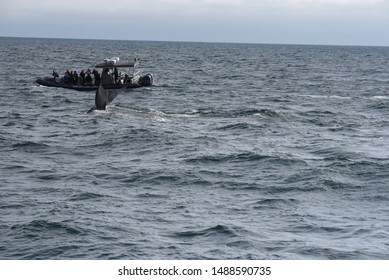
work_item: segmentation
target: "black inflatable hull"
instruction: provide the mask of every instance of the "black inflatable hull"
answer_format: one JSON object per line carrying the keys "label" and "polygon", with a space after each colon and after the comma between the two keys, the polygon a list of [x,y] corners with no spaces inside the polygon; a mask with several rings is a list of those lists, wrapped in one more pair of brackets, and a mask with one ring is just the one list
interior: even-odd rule
{"label": "black inflatable hull", "polygon": [[[37,84],[48,87],[53,87],[69,89],[79,91],[95,91],[98,89],[98,85],[82,86],[84,85],[76,85],[68,83],[68,84],[61,82],[57,82],[53,79],[55,78],[47,77],[43,77],[45,78],[38,78],[36,81]],[[104,85],[105,90],[106,89],[122,89],[123,87],[127,89],[130,88],[137,88],[141,87],[150,86],[153,84],[153,78],[152,74],[146,74],[146,75],[139,77],[139,78],[138,82],[134,83],[129,83],[126,85],[120,84]]]}

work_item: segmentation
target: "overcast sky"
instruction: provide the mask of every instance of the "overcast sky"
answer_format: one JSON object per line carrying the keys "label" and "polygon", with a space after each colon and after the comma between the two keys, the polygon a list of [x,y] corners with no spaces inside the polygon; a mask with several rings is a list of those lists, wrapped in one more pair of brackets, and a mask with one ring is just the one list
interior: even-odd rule
{"label": "overcast sky", "polygon": [[389,46],[389,0],[135,0],[18,0],[0,0],[0,36],[103,39],[178,41],[232,42],[305,44],[350,45],[370,45]]}

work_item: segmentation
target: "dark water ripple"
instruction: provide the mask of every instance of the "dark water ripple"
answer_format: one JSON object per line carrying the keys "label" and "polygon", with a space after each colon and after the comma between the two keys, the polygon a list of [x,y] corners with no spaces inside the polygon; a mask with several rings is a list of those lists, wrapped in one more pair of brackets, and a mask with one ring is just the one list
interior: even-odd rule
{"label": "dark water ripple", "polygon": [[[0,92],[4,106],[0,113],[0,169],[0,258],[5,259],[388,259],[389,197],[389,121],[389,73],[388,48],[225,44],[0,38],[0,57],[4,65],[0,69]],[[84,69],[108,56],[131,57],[136,55],[141,59],[143,71],[155,74],[155,86],[122,93],[105,112],[85,113],[93,104],[94,94],[39,87],[34,83],[35,77],[49,74],[53,70]]]}

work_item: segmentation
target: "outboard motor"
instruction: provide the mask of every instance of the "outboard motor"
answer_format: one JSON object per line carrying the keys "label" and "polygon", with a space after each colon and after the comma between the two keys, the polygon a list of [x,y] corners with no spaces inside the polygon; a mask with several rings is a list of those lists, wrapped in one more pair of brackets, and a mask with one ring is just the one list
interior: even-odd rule
{"label": "outboard motor", "polygon": [[147,74],[139,78],[139,84],[142,86],[151,86],[153,83],[153,78],[152,74]]}

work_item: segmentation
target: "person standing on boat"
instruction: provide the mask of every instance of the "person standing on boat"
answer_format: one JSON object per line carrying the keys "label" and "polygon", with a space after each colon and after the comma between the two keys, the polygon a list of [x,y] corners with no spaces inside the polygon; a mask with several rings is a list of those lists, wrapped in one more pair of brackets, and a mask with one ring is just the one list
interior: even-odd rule
{"label": "person standing on boat", "polygon": [[73,76],[74,74],[74,84],[78,85],[76,84],[78,84],[79,76],[77,72],[75,70]]}
{"label": "person standing on boat", "polygon": [[94,77],[94,81],[95,81],[94,83],[97,87],[100,83],[101,78],[99,73],[95,68],[92,73],[93,73]]}
{"label": "person standing on boat", "polygon": [[69,84],[70,82],[70,71],[67,69],[66,73],[65,71],[64,79],[63,80],[65,84]]}
{"label": "person standing on boat", "polygon": [[129,78],[128,74],[125,74],[124,81],[123,79],[123,84],[126,84],[128,82]]}
{"label": "person standing on boat", "polygon": [[85,78],[85,85],[90,86],[92,85],[92,79],[91,75],[87,73],[86,77]]}
{"label": "person standing on boat", "polygon": [[74,73],[72,70],[70,73],[70,83],[73,84],[75,83],[74,77]]}
{"label": "person standing on boat", "polygon": [[79,75],[80,79],[80,84],[83,85],[84,85],[85,75],[85,74],[84,70],[82,70]]}
{"label": "person standing on boat", "polygon": [[114,68],[114,83],[117,84],[118,82],[118,69],[116,68]]}
{"label": "person standing on boat", "polygon": [[54,79],[55,82],[59,82],[60,78],[59,80],[59,76],[58,72],[53,70],[52,77],[53,75]]}
{"label": "person standing on boat", "polygon": [[109,72],[110,72],[108,68],[104,68],[102,72],[101,78],[101,82],[103,86],[106,85],[111,85],[112,83],[112,74],[111,76]]}

